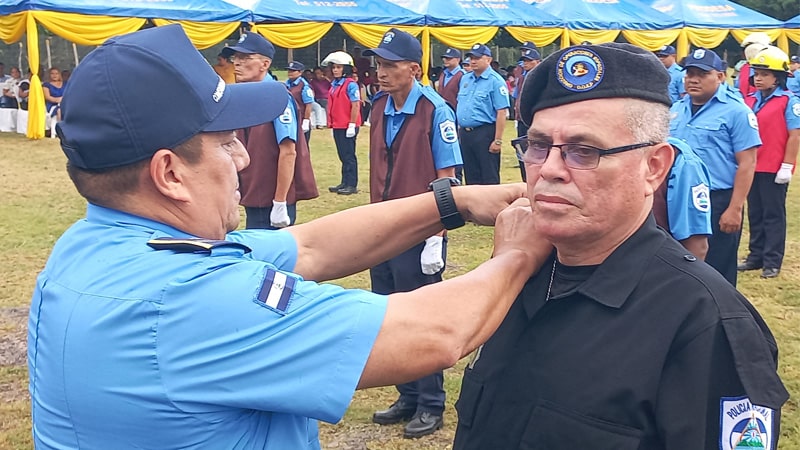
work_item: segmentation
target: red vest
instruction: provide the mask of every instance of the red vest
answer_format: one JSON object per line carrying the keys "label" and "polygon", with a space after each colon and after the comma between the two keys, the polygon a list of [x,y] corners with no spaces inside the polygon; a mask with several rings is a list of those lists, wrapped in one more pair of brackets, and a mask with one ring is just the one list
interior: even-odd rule
{"label": "red vest", "polygon": [[[756,172],[769,173],[777,173],[784,160],[786,145],[788,138],[788,131],[785,116],[785,111],[788,103],[789,97],[785,95],[771,97],[756,114],[762,145],[757,149]],[[755,96],[748,96],[744,101],[753,110],[757,100]]]}
{"label": "red vest", "polygon": [[302,94],[303,90],[311,87],[302,81],[296,85],[290,86],[289,91],[297,104],[298,108],[298,120],[302,125],[302,120],[307,116],[305,116],[307,108],[311,106],[304,103],[302,98]]}
{"label": "red vest", "polygon": [[749,94],[756,92],[756,88],[750,84],[749,80],[750,76],[750,67],[749,63],[746,63],[741,66],[739,74],[739,83],[738,88],[743,98],[748,98]]}
{"label": "red vest", "polygon": [[463,75],[463,71],[458,71],[448,82],[446,85],[442,86],[441,83],[443,82],[444,74],[442,74],[438,93],[455,111],[457,107],[457,98],[461,80]]}
{"label": "red vest", "polygon": [[437,178],[431,146],[432,129],[434,106],[424,95],[419,98],[413,115],[406,117],[391,146],[387,147],[385,137],[385,115],[383,114],[389,95],[381,95],[373,102],[370,131],[370,201],[374,203],[386,200],[406,197],[426,192],[430,182]]}
{"label": "red vest", "polygon": [[[334,129],[346,129],[350,121],[352,103],[347,93],[349,84],[356,83],[350,78],[345,78],[343,84],[337,87],[332,87],[329,93],[327,111],[328,127]],[[356,122],[356,126],[360,126],[362,120],[360,111],[361,109],[359,106]]]}
{"label": "red vest", "polygon": [[[269,122],[244,129],[237,130],[237,137],[246,148],[250,158],[250,165],[239,173],[241,198],[240,202],[242,206],[261,208],[272,207],[277,181],[277,169],[280,150],[278,145],[273,122]],[[296,153],[294,178],[287,195],[287,204],[294,204],[300,200],[306,200],[318,197],[318,192],[310,158],[310,154],[306,140],[301,128],[301,120],[297,120],[297,140],[295,144]]]}

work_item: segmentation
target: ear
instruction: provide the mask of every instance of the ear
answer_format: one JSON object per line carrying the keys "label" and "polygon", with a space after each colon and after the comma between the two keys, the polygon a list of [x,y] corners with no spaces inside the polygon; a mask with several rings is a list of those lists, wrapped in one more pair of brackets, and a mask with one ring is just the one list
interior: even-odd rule
{"label": "ear", "polygon": [[185,161],[172,151],[168,149],[160,149],[153,156],[150,161],[149,172],[150,178],[155,189],[165,197],[178,201],[185,202],[191,200],[191,196],[188,187],[185,183],[187,179],[186,177],[189,172]]}
{"label": "ear", "polygon": [[653,147],[646,155],[646,159],[647,169],[646,178],[649,188],[646,195],[652,195],[665,180],[672,166],[675,155],[675,151],[671,145],[667,143],[660,143]]}

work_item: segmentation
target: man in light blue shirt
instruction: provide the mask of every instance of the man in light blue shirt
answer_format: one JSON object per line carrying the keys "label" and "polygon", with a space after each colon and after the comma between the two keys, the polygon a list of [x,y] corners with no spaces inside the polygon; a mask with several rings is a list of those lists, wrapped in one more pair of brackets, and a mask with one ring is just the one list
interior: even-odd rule
{"label": "man in light blue shirt", "polygon": [[656,56],[660,59],[669,73],[670,77],[670,82],[668,87],[670,96],[673,102],[674,103],[680,100],[686,93],[683,80],[684,76],[684,72],[682,67],[676,63],[676,50],[673,46],[665,45],[655,52]]}
{"label": "man in light blue shirt", "polygon": [[462,154],[464,161],[464,175],[466,184],[499,184],[500,153],[502,148],[504,127],[509,106],[508,90],[505,80],[490,67],[492,56],[490,49],[484,44],[475,44],[467,53],[472,71],[462,77],[458,95],[457,118]]}
{"label": "man in light blue shirt", "polygon": [[787,78],[787,89],[796,95],[800,95],[800,56],[796,55],[791,57],[789,67],[789,71],[795,76]]}

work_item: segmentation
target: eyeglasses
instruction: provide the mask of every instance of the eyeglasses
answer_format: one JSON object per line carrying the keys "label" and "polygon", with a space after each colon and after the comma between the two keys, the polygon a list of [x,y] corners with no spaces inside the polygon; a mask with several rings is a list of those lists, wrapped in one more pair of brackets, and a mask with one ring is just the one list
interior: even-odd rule
{"label": "eyeglasses", "polygon": [[249,60],[258,59],[260,58],[256,55],[250,54],[234,54],[229,57],[229,62],[233,63],[237,61],[244,62]]}
{"label": "eyeglasses", "polygon": [[554,144],[539,140],[529,140],[526,135],[514,139],[511,143],[522,156],[524,162],[528,164],[541,165],[546,161],[551,148],[558,148],[567,167],[580,170],[589,170],[597,168],[601,156],[609,155],[652,146],[658,144],[654,142],[648,142],[605,149],[583,144],[570,143]]}

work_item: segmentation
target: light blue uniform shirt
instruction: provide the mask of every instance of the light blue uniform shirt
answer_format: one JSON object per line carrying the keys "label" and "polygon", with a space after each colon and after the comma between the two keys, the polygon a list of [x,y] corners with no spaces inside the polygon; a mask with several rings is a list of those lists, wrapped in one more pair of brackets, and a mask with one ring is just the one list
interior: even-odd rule
{"label": "light blue uniform shirt", "polygon": [[692,116],[691,107],[691,96],[687,95],[671,107],[670,135],[687,143],[706,165],[710,175],[711,190],[732,189],[737,166],[735,154],[761,145],[756,117],[740,98],[731,92],[724,86],[720,84],[715,95]]}
{"label": "light blue uniform shirt", "polygon": [[285,138],[297,142],[297,114],[294,100],[290,93],[287,92],[288,96],[287,101],[287,105],[283,113],[278,117],[272,121],[275,130],[276,138],[279,145]]}
{"label": "light blue uniform shirt", "polygon": [[669,138],[668,141],[676,150],[674,162],[667,179],[667,211],[670,230],[670,234],[677,240],[683,240],[695,235],[712,235],[709,178],[708,170],[702,161],[685,142],[675,138]]}
{"label": "light blue uniform shirt", "polygon": [[793,73],[794,77],[787,77],[787,88],[796,95],[800,95],[800,70],[798,70]]}
{"label": "light blue uniform shirt", "polygon": [[682,67],[677,64],[674,64],[667,69],[670,76],[670,80],[668,90],[673,103],[679,101],[685,92],[684,77],[685,73]]}
{"label": "light blue uniform shirt", "polygon": [[520,75],[516,81],[512,94],[512,96],[514,99],[518,98],[520,88],[524,82],[525,79],[528,73],[529,72],[523,69]]}
{"label": "light blue uniform shirt", "polygon": [[455,117],[453,111],[439,95],[431,88],[415,82],[402,108],[396,112],[392,97],[388,96],[384,111],[385,134],[386,144],[391,146],[406,117],[415,113],[417,103],[423,95],[432,102],[435,107],[433,117],[431,135],[431,145],[435,169],[438,170],[463,164],[455,123]]}
{"label": "light blue uniform shirt", "polygon": [[500,75],[491,68],[487,68],[480,76],[476,76],[475,72],[465,73],[461,80],[458,96],[457,115],[459,127],[474,127],[495,123],[497,118],[497,111],[509,107],[508,89],[506,83]]}
{"label": "light blue uniform shirt", "polygon": [[[360,96],[358,84],[357,82],[353,82],[348,85],[347,90],[348,97],[351,102],[360,101]],[[345,78],[338,78],[331,83],[332,87],[331,92],[334,92],[344,84]]]}
{"label": "light blue uniform shirt", "polygon": [[458,67],[457,67],[451,71],[445,68],[442,72],[442,86],[446,86],[451,79],[458,73],[466,73],[460,66]]}
{"label": "light blue uniform shirt", "polygon": [[310,104],[314,102],[314,97],[313,90],[307,80],[301,76],[293,81],[288,79],[285,83],[288,89],[296,86],[299,84],[304,84],[303,88],[301,91],[301,99],[304,104]]}
{"label": "light blue uniform shirt", "polygon": [[753,108],[754,112],[758,113],[770,98],[780,96],[788,96],[789,98],[784,112],[784,116],[788,130],[800,129],[800,99],[789,91],[785,90],[778,86],[766,99],[762,99],[761,91],[756,91],[750,95],[756,98],[756,102]]}
{"label": "light blue uniform shirt", "polygon": [[384,317],[388,298],[374,293],[309,282],[290,272],[297,260],[297,246],[290,233],[283,231],[251,230],[230,233],[227,238],[251,248],[228,244],[203,253],[153,249],[146,243],[153,238],[190,236],[165,224],[89,204],[87,218],[77,222],[58,240],[46,265],[37,279],[29,318],[28,351],[34,442],[36,449],[320,449],[316,419],[331,422],[340,420],[349,404]]}

